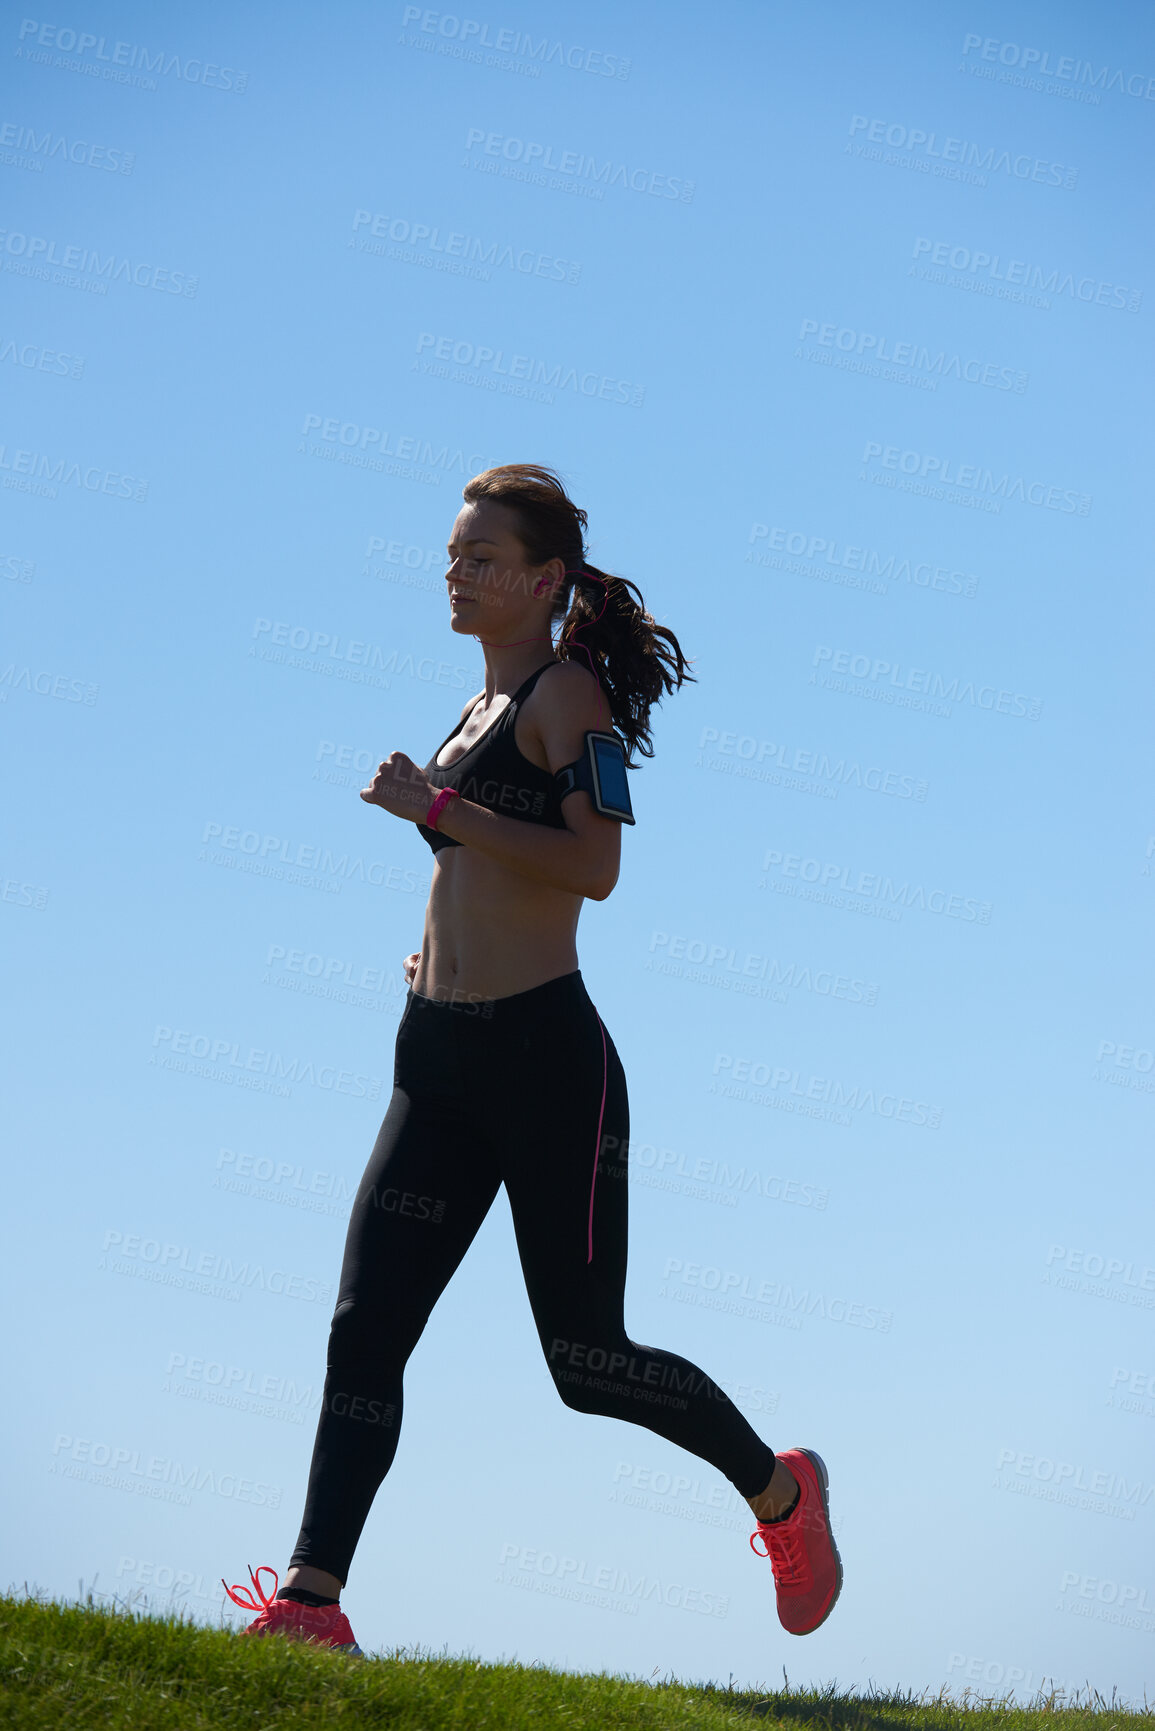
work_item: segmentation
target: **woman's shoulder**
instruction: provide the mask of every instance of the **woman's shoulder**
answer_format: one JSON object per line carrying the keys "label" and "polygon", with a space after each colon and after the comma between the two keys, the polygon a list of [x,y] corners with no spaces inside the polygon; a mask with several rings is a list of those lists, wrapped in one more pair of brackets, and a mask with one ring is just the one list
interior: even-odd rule
{"label": "woman's shoulder", "polygon": [[548,717],[549,724],[595,730],[607,725],[605,695],[595,675],[578,661],[560,660],[553,664],[546,664],[524,704],[528,726],[538,729]]}
{"label": "woman's shoulder", "polygon": [[600,684],[593,672],[576,660],[559,660],[545,666],[537,678],[528,699],[538,698],[540,703],[552,709],[559,707],[566,709],[581,708],[600,696]]}
{"label": "woman's shoulder", "polygon": [[560,694],[570,692],[583,693],[598,685],[597,679],[591,669],[582,665],[580,660],[561,659],[545,666],[537,683],[535,691],[545,685],[548,690]]}

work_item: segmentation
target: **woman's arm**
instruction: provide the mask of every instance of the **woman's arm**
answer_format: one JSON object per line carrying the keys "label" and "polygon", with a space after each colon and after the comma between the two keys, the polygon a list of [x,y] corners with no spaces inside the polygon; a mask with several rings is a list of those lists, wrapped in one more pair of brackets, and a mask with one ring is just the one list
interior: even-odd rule
{"label": "woman's arm", "polygon": [[[599,901],[609,897],[620,871],[621,823],[598,814],[588,793],[580,789],[568,794],[563,806],[566,828],[554,829],[501,814],[461,797],[450,800],[438,821],[438,830],[533,881]],[[562,663],[559,672],[549,671],[549,700],[536,727],[553,774],[582,755],[586,730],[605,730],[606,700],[592,676],[577,665]]]}

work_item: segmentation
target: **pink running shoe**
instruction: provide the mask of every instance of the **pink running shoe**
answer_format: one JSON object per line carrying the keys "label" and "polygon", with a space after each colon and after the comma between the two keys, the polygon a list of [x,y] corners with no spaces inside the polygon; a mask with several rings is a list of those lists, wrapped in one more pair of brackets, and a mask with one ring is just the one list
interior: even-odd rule
{"label": "pink running shoe", "polygon": [[[259,1616],[241,1632],[245,1635],[264,1636],[278,1634],[294,1639],[332,1647],[353,1657],[365,1657],[355,1640],[349,1623],[339,1604],[314,1607],[293,1601],[276,1599],[278,1576],[272,1567],[264,1564],[255,1573],[249,1565],[250,1578],[260,1603],[259,1607],[248,1587],[234,1585],[231,1589],[222,1579],[222,1584],[232,1601],[248,1610],[259,1611]],[[266,1597],[259,1583],[259,1574],[266,1571],[274,1574],[274,1597]]]}
{"label": "pink running shoe", "polygon": [[[841,1591],[843,1570],[829,1525],[828,1474],[824,1462],[812,1449],[790,1449],[777,1454],[799,1483],[799,1499],[789,1518],[775,1522],[758,1521],[756,1531],[750,1535],[750,1546],[760,1556],[770,1556],[776,1588],[778,1617],[783,1627],[792,1634],[803,1635],[816,1630],[827,1619]],[[761,1536],[766,1550],[759,1550],[754,1541]]]}

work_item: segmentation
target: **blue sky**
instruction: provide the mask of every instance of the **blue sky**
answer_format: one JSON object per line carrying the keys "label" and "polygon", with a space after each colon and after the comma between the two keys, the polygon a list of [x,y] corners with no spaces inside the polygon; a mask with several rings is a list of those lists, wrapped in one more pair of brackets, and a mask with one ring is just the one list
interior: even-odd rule
{"label": "blue sky", "polygon": [[29,1319],[11,1342],[7,1581],[167,1602],[170,1589],[208,1620],[250,1560],[283,1568],[298,1525],[346,1212],[388,1098],[403,956],[419,945],[431,858],[416,832],[356,797],[391,749],[424,760],[484,678],[480,651],[450,631],[439,562],[468,477],[493,462],[547,462],[589,512],[592,561],[635,582],[698,676],[657,710],[615,894],[583,914],[582,975],[624,1060],[632,1105],[629,1333],[684,1353],[728,1386],[771,1446],[812,1445],[827,1461],[847,1585],[831,1621],[801,1647],[781,1633],[744,1507],[709,1467],[645,1431],[567,1412],[540,1358],[503,1194],[433,1316],[407,1371],[405,1429],[344,1594],[359,1640],[642,1675],[885,1684],[1031,1692],[1045,1678],[1141,1696],[1154,1621],[1155,1253],[1148,1228],[1155,1050],[1149,963],[1155,844],[1149,776],[1149,538],[1138,505],[1150,465],[1151,167],[1155,39],[1144,7],[782,5],[433,9],[201,6],[194,20],[131,4],[3,26],[3,571],[7,609],[0,700],[10,734],[3,914],[10,961],[11,1305]]}

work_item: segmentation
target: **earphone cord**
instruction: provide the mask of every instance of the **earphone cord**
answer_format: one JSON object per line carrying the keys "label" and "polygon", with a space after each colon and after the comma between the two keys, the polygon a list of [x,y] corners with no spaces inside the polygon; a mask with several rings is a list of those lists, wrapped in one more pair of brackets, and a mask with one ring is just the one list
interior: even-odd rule
{"label": "earphone cord", "polygon": [[[594,618],[579,625],[569,627],[563,638],[600,620],[608,602],[608,579],[588,570],[584,565],[572,571],[575,576],[585,575],[603,583],[605,590],[602,608]],[[604,695],[593,659],[587,646],[583,645],[574,645],[586,655],[599,688],[599,704],[604,701]],[[508,647],[533,642],[552,640],[544,637],[524,640],[513,640],[511,644],[491,645],[497,647]],[[485,641],[478,636],[477,640],[485,646]],[[567,569],[564,575],[570,575],[571,571]]]}

